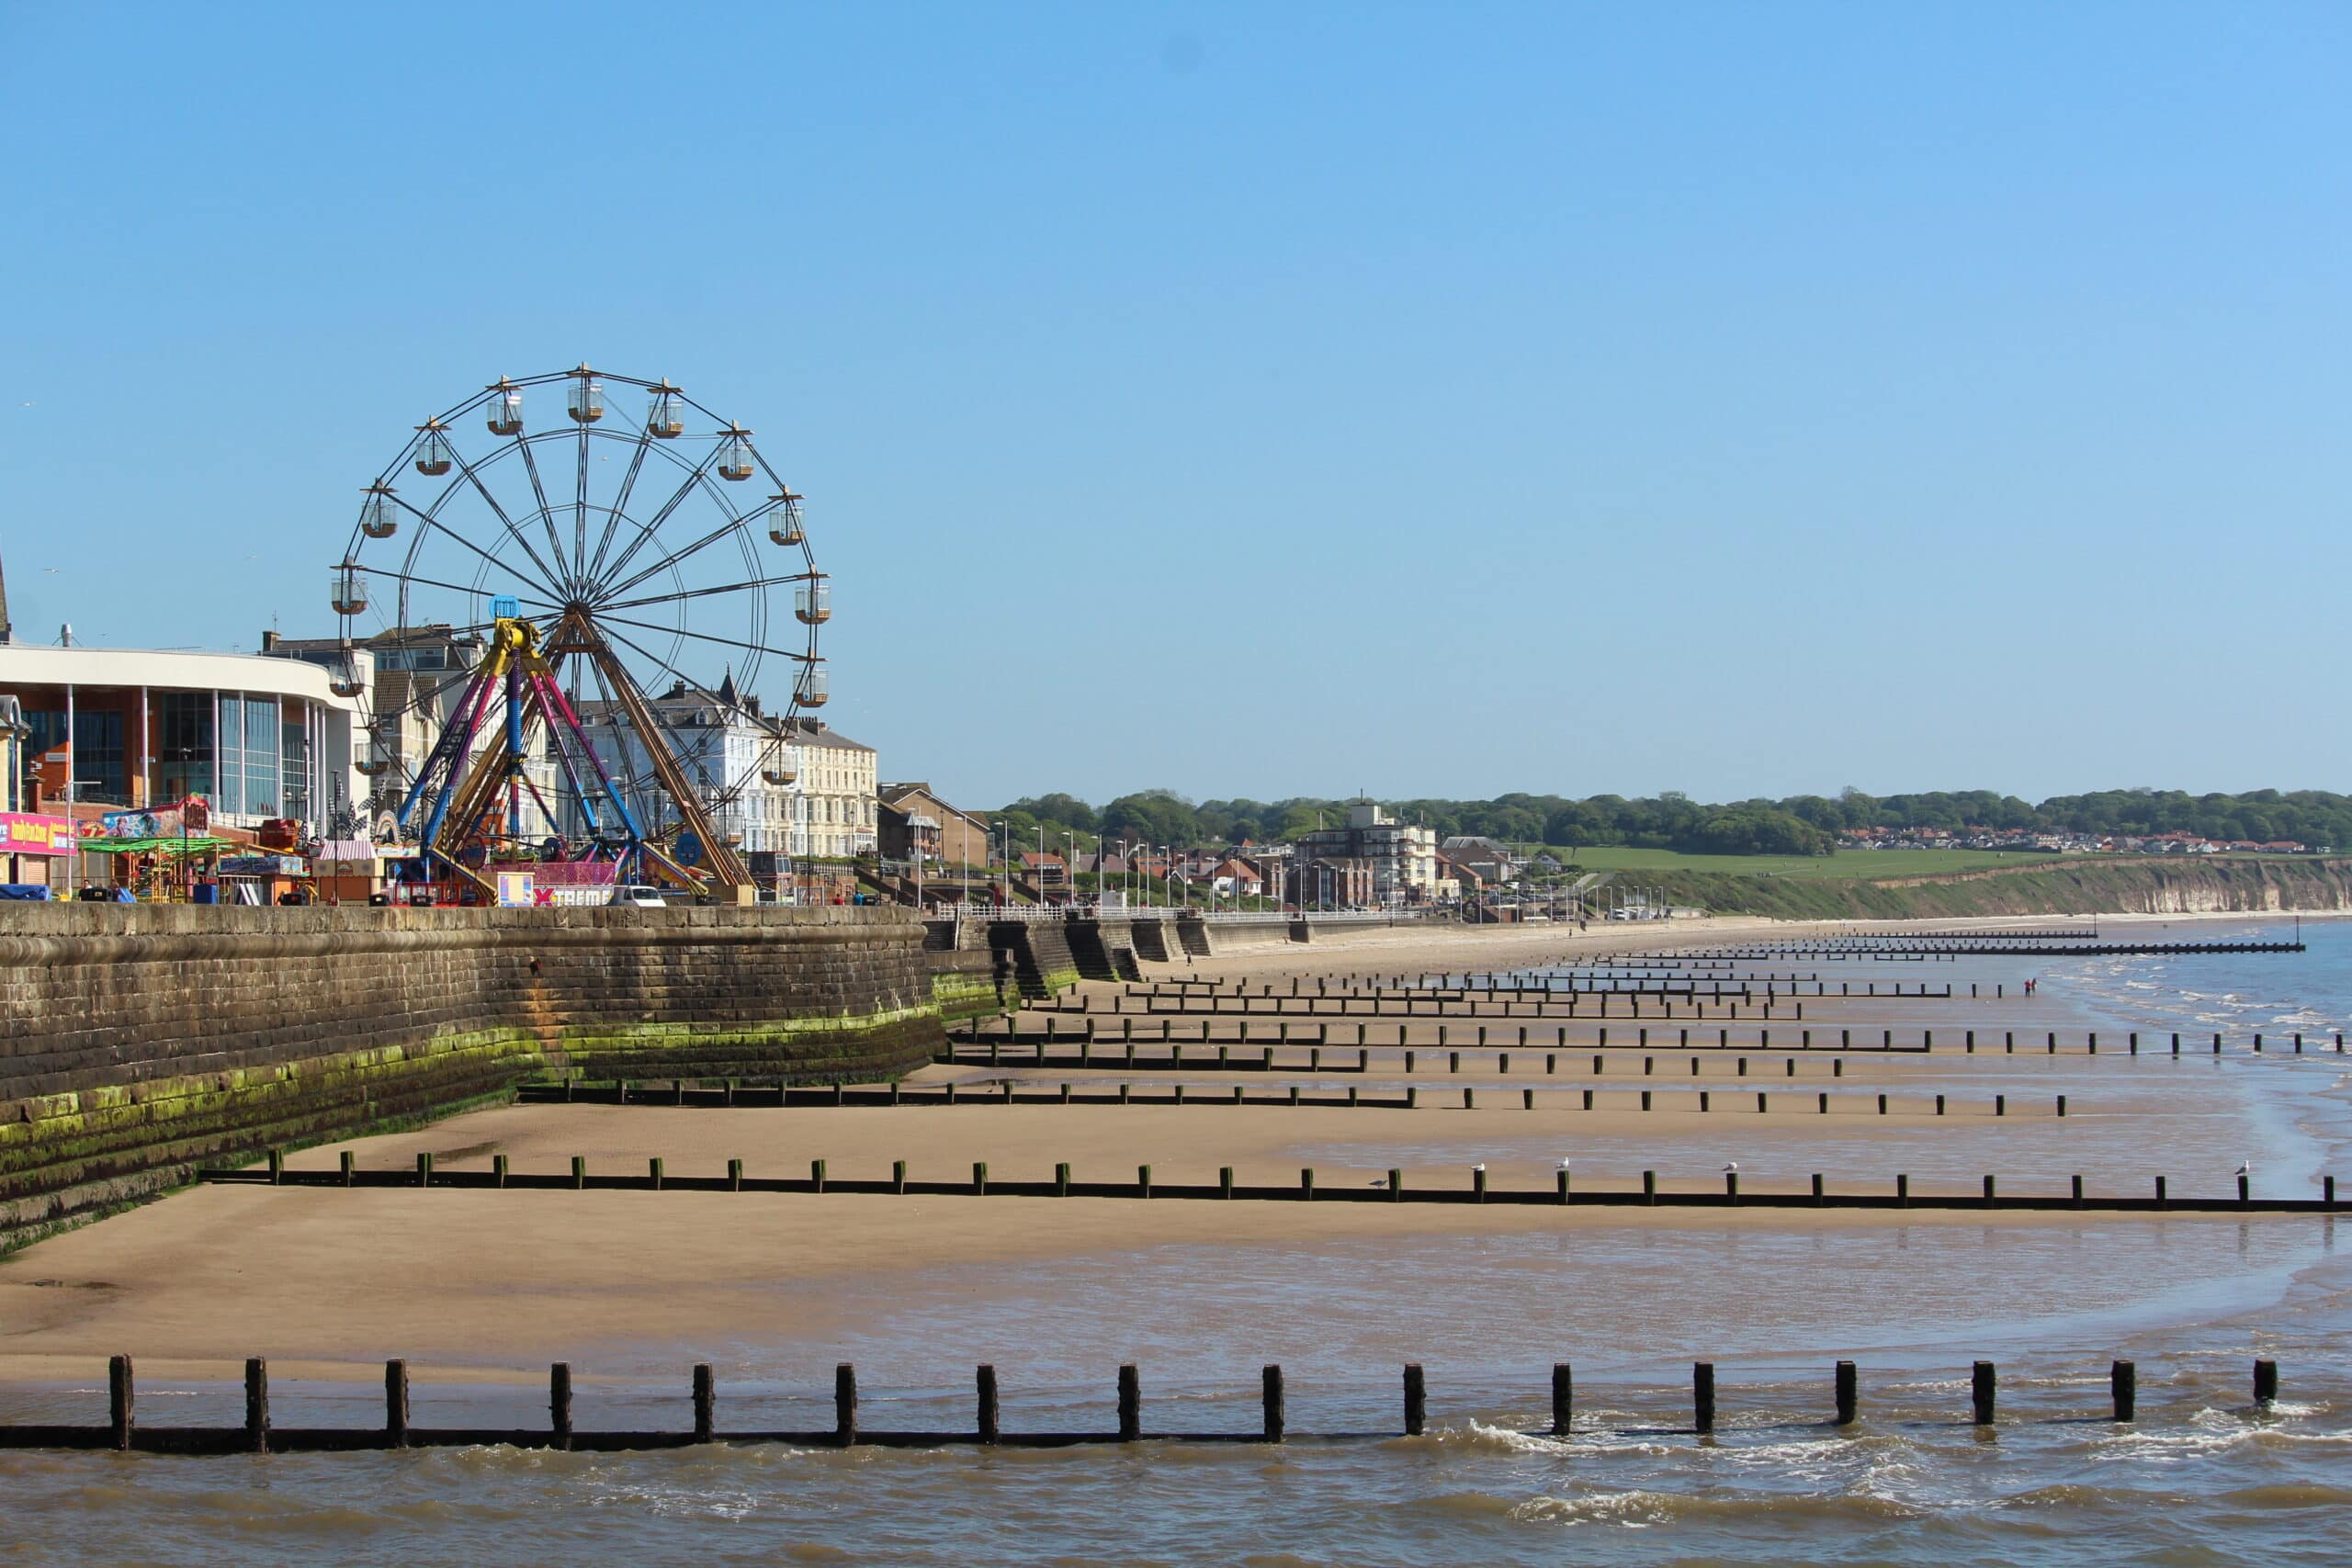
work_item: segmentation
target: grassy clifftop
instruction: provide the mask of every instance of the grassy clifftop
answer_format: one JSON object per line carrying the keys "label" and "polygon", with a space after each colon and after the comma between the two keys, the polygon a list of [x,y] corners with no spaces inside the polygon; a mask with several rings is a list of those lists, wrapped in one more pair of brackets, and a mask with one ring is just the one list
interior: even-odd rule
{"label": "grassy clifftop", "polygon": [[1951,916],[2352,909],[2352,857],[2297,858],[2247,857],[2198,859],[2064,860],[1956,874],[1847,879],[1645,868],[1616,879],[1662,888],[1673,901],[1722,913],[1747,913],[1789,919],[1911,919]]}

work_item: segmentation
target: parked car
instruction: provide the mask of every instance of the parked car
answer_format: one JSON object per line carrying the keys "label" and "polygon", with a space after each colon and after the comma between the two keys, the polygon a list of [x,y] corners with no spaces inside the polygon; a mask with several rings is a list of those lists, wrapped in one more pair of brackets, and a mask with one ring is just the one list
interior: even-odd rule
{"label": "parked car", "polygon": [[616,885],[610,901],[611,905],[644,908],[665,908],[666,902],[658,887],[640,885]]}

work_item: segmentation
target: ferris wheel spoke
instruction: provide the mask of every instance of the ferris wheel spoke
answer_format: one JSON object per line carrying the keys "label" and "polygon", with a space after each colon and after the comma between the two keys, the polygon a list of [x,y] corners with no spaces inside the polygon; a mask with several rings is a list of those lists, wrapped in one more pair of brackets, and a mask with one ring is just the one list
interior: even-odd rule
{"label": "ferris wheel spoke", "polygon": [[[616,576],[628,566],[629,562],[683,502],[707,480],[707,469],[718,453],[715,447],[688,471],[678,489],[646,523],[640,525],[638,535],[605,572]],[[731,507],[722,495],[716,498],[722,511],[729,513],[730,526],[741,520],[733,515]],[[640,579],[635,579],[608,592],[624,591]]]}
{"label": "ferris wheel spoke", "polygon": [[810,581],[820,574],[803,572],[773,576],[720,585],[691,589],[631,600],[595,604],[594,613],[601,615],[610,611],[635,608],[729,592],[762,590],[781,584]]}
{"label": "ferris wheel spoke", "polygon": [[[483,481],[478,467],[453,451],[453,455],[467,479],[498,520],[537,566],[545,580],[550,584],[562,582],[562,575],[541,558],[527,537]],[[549,524],[550,543],[555,539]]]}
{"label": "ferris wheel spoke", "polygon": [[[763,656],[776,656],[804,663],[812,662],[810,656],[758,643],[731,638],[675,626],[668,626],[615,616],[608,616],[599,613],[594,618],[599,628],[613,626],[628,626],[655,634],[685,637],[737,649]],[[636,643],[615,633],[616,637],[638,648]]]}
{"label": "ferris wheel spoke", "polygon": [[[469,598],[479,595],[479,587],[469,587],[423,577],[411,572],[393,573],[390,569],[382,569],[380,575],[396,575],[404,587],[412,584],[438,589]],[[519,602],[543,606],[550,610],[561,610],[560,601],[526,594],[515,594]],[[361,570],[372,570],[362,566]]]}
{"label": "ferris wheel spoke", "polygon": [[395,502],[418,520],[423,526],[435,531],[500,570],[528,577],[531,581],[552,594],[560,592],[554,585],[528,573],[518,564],[502,560],[447,525],[437,517],[396,498]]}
{"label": "ferris wheel spoke", "polygon": [[601,571],[605,556],[623,519],[653,440],[650,421],[641,426],[629,463],[616,494],[610,506],[594,555],[581,570],[580,578],[582,587],[594,581]]}
{"label": "ferris wheel spoke", "polygon": [[[709,690],[704,683],[634,639],[618,631],[606,631],[606,635],[650,661],[664,672],[689,688],[698,690]],[[666,721],[662,721],[656,709],[656,719],[668,728]],[[604,624],[600,622],[599,630],[605,630]],[[652,628],[658,631],[669,628]]]}
{"label": "ferris wheel spoke", "polygon": [[[543,517],[549,513],[550,509],[542,477],[537,468],[530,436],[526,435],[516,441],[532,490],[537,514]],[[550,532],[550,543],[554,539]]]}
{"label": "ferris wheel spoke", "polygon": [[738,535],[743,525],[741,519],[731,519],[710,533],[650,566],[626,581],[612,585],[604,591],[606,595],[625,592],[640,585],[668,569],[690,558],[717,542]]}
{"label": "ferris wheel spoke", "polygon": [[585,536],[591,439],[588,423],[581,423],[577,427],[574,513],[574,551],[571,562],[571,574],[567,583],[576,583],[586,552]]}

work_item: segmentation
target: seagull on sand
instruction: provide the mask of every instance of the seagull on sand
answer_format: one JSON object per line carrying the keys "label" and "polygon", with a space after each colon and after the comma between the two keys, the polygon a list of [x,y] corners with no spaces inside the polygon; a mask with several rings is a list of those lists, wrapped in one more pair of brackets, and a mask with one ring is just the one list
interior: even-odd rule
{"label": "seagull on sand", "polygon": [[1566,1172],[1571,1168],[1572,1161],[1566,1157],[1563,1157],[1558,1161],[1556,1168],[1560,1171]]}
{"label": "seagull on sand", "polygon": [[2252,1164],[2250,1158],[2240,1165],[2233,1174],[2238,1177],[2250,1177],[2252,1170]]}
{"label": "seagull on sand", "polygon": [[1487,1168],[1484,1162],[1480,1162],[1473,1165],[1472,1168],[1474,1172],[1478,1172],[1482,1173],[1486,1171]]}
{"label": "seagull on sand", "polygon": [[1722,1168],[1725,1174],[1737,1173],[1739,1167],[1736,1160],[1725,1164]]}

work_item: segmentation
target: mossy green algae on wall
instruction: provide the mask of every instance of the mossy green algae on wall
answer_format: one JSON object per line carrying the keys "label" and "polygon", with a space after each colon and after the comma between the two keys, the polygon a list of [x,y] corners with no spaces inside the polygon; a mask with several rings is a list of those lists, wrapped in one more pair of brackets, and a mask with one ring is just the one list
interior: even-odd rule
{"label": "mossy green algae on wall", "polygon": [[585,1077],[751,1077],[804,1081],[889,1077],[927,1061],[941,1042],[941,1007],[918,923],[889,908],[526,910],[297,909],[71,904],[0,906],[0,1242],[184,1181],[194,1166],[429,1116],[508,1091],[519,1078],[547,1071]]}
{"label": "mossy green algae on wall", "polygon": [[955,1022],[994,1014],[1005,1005],[994,978],[993,955],[986,951],[933,952],[933,998],[943,1021]]}

